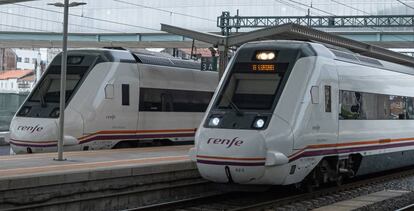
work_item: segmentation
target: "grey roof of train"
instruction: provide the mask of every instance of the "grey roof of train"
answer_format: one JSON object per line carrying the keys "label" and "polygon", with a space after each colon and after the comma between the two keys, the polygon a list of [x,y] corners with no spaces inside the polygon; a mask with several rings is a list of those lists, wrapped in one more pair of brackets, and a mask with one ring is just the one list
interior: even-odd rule
{"label": "grey roof of train", "polygon": [[134,53],[138,58],[140,61],[140,63],[147,64],[164,66],[175,67],[183,68],[196,69],[200,69],[201,67],[201,63],[189,60],[178,59],[174,58],[167,57],[163,57],[148,55],[136,53]]}
{"label": "grey roof of train", "polygon": [[403,73],[407,74],[414,75],[414,68],[409,66],[382,60],[358,54],[353,52],[348,49],[324,43],[316,42],[305,41],[295,40],[265,40],[261,41],[254,41],[249,43],[258,43],[275,42],[279,42],[283,43],[287,42],[292,43],[299,43],[308,44],[312,46],[317,53],[318,56],[322,56],[334,59],[345,62],[368,66],[376,68],[385,69],[390,71]]}
{"label": "grey roof of train", "polygon": [[391,71],[414,75],[414,68],[409,66],[404,65],[391,62],[378,59],[366,56],[361,55],[357,53],[352,52],[346,49],[340,49],[336,48],[334,49],[329,46],[324,45],[325,44],[321,44],[319,45],[323,45],[328,48],[332,53],[335,59],[341,61],[359,64],[361,65],[384,69]]}
{"label": "grey roof of train", "polygon": [[[133,52],[127,50],[123,50],[106,48],[86,48],[84,49],[77,49],[67,51],[69,52],[88,52],[86,51],[93,52],[108,52],[118,61],[128,62],[135,61],[139,63],[153,65],[158,65],[163,66],[183,68],[194,69],[201,70],[201,63],[196,61],[188,60],[181,59],[170,56],[163,53],[156,52],[152,52],[147,50],[137,50]],[[132,58],[134,54],[137,58]]]}

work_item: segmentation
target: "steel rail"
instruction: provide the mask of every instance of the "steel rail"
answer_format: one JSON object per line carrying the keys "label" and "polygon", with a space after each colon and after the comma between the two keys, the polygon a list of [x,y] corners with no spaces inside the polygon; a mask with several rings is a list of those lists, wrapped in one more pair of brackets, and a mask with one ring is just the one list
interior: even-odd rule
{"label": "steel rail", "polygon": [[262,208],[270,206],[281,206],[290,204],[296,202],[315,198],[334,194],[359,188],[366,187],[390,181],[397,179],[408,177],[414,175],[414,169],[409,169],[402,172],[397,172],[372,178],[373,177],[364,178],[364,179],[337,187],[331,187],[315,191],[315,192],[301,194],[280,199],[273,200],[245,206],[227,210],[229,211],[250,210],[255,210],[259,208]]}
{"label": "steel rail", "polygon": [[[379,176],[368,175],[360,177],[358,180],[341,186],[329,187],[318,190],[308,193],[299,193],[297,192],[282,198],[267,200],[246,205],[237,206],[233,201],[229,207],[229,201],[223,200],[223,196],[236,195],[234,192],[220,193],[202,196],[180,200],[156,204],[144,207],[127,209],[129,210],[172,210],[176,209],[181,211],[188,210],[205,210],[204,206],[207,204],[221,204],[224,208],[220,208],[220,210],[232,211],[249,210],[256,210],[270,207],[283,206],[298,202],[341,193],[341,192],[350,191],[361,188],[372,186],[397,179],[414,176],[414,169],[403,168],[405,170],[398,172],[400,169],[389,171],[383,175],[383,173]],[[258,197],[257,193],[253,193],[249,196],[252,200]],[[239,201],[242,202],[245,198],[240,197]],[[213,208],[207,208],[209,210],[214,210]]]}

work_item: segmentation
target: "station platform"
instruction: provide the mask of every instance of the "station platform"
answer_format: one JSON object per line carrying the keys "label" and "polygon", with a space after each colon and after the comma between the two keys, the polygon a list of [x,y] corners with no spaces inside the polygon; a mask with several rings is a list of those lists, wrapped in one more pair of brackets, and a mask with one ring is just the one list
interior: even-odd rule
{"label": "station platform", "polygon": [[132,166],[179,161],[184,161],[189,160],[187,154],[192,145],[185,145],[181,146],[153,147],[108,150],[82,151],[64,152],[65,161],[56,161],[53,159],[57,157],[57,153],[51,153],[31,154],[4,156],[0,157],[0,180],[8,178],[33,176],[36,175],[61,174],[74,172],[89,171],[96,169]]}
{"label": "station platform", "polygon": [[211,189],[206,181],[201,178],[196,168],[195,163],[191,161],[187,155],[189,149],[194,145],[183,145],[179,146],[151,147],[126,149],[68,152],[64,152],[65,161],[55,161],[56,153],[32,154],[5,156],[0,156],[0,210],[40,209],[63,210],[111,210],[126,209],[179,198],[185,196],[197,195]]}

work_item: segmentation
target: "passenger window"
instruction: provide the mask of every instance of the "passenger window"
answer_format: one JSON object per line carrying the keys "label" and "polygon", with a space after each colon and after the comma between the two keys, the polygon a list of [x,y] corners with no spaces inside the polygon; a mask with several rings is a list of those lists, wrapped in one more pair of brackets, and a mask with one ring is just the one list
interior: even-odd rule
{"label": "passenger window", "polygon": [[400,96],[379,94],[373,93],[367,93],[347,91],[340,90],[340,107],[341,109],[339,117],[341,119],[349,119],[372,120],[393,120],[414,119],[414,99],[411,97]]}
{"label": "passenger window", "polygon": [[325,112],[331,112],[331,86],[325,86]]}
{"label": "passenger window", "polygon": [[362,117],[362,98],[361,93],[357,92],[345,91],[341,91],[340,96],[340,115],[339,115],[341,119],[361,119]]}
{"label": "passenger window", "polygon": [[130,105],[130,95],[129,84],[122,84],[122,105]]}
{"label": "passenger window", "polygon": [[162,107],[162,111],[174,111],[173,106],[173,102],[172,95],[169,93],[162,93],[161,96]]}
{"label": "passenger window", "polygon": [[409,119],[414,119],[414,101],[412,97],[407,97],[406,100],[406,118]]}
{"label": "passenger window", "polygon": [[390,109],[391,119],[405,119],[405,110],[404,112],[405,106],[405,101],[404,97],[398,96],[389,96],[390,104]]}
{"label": "passenger window", "polygon": [[181,90],[165,89],[147,88],[140,88],[140,100],[139,105],[140,111],[155,111],[178,112],[205,112],[213,94],[212,92],[197,91]]}

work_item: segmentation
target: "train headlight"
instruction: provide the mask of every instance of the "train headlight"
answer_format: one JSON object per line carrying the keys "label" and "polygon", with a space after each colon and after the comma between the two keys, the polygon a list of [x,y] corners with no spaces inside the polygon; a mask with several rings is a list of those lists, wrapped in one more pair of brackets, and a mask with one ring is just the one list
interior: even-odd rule
{"label": "train headlight", "polygon": [[259,60],[271,60],[275,59],[276,56],[274,52],[268,51],[259,51],[261,52],[257,52],[256,55],[256,59]]}
{"label": "train headlight", "polygon": [[253,128],[258,129],[259,129],[263,128],[266,122],[266,117],[259,117],[255,118],[255,119],[253,123]]}
{"label": "train headlight", "polygon": [[212,117],[209,122],[209,126],[217,127],[220,123],[221,119],[218,117]]}

